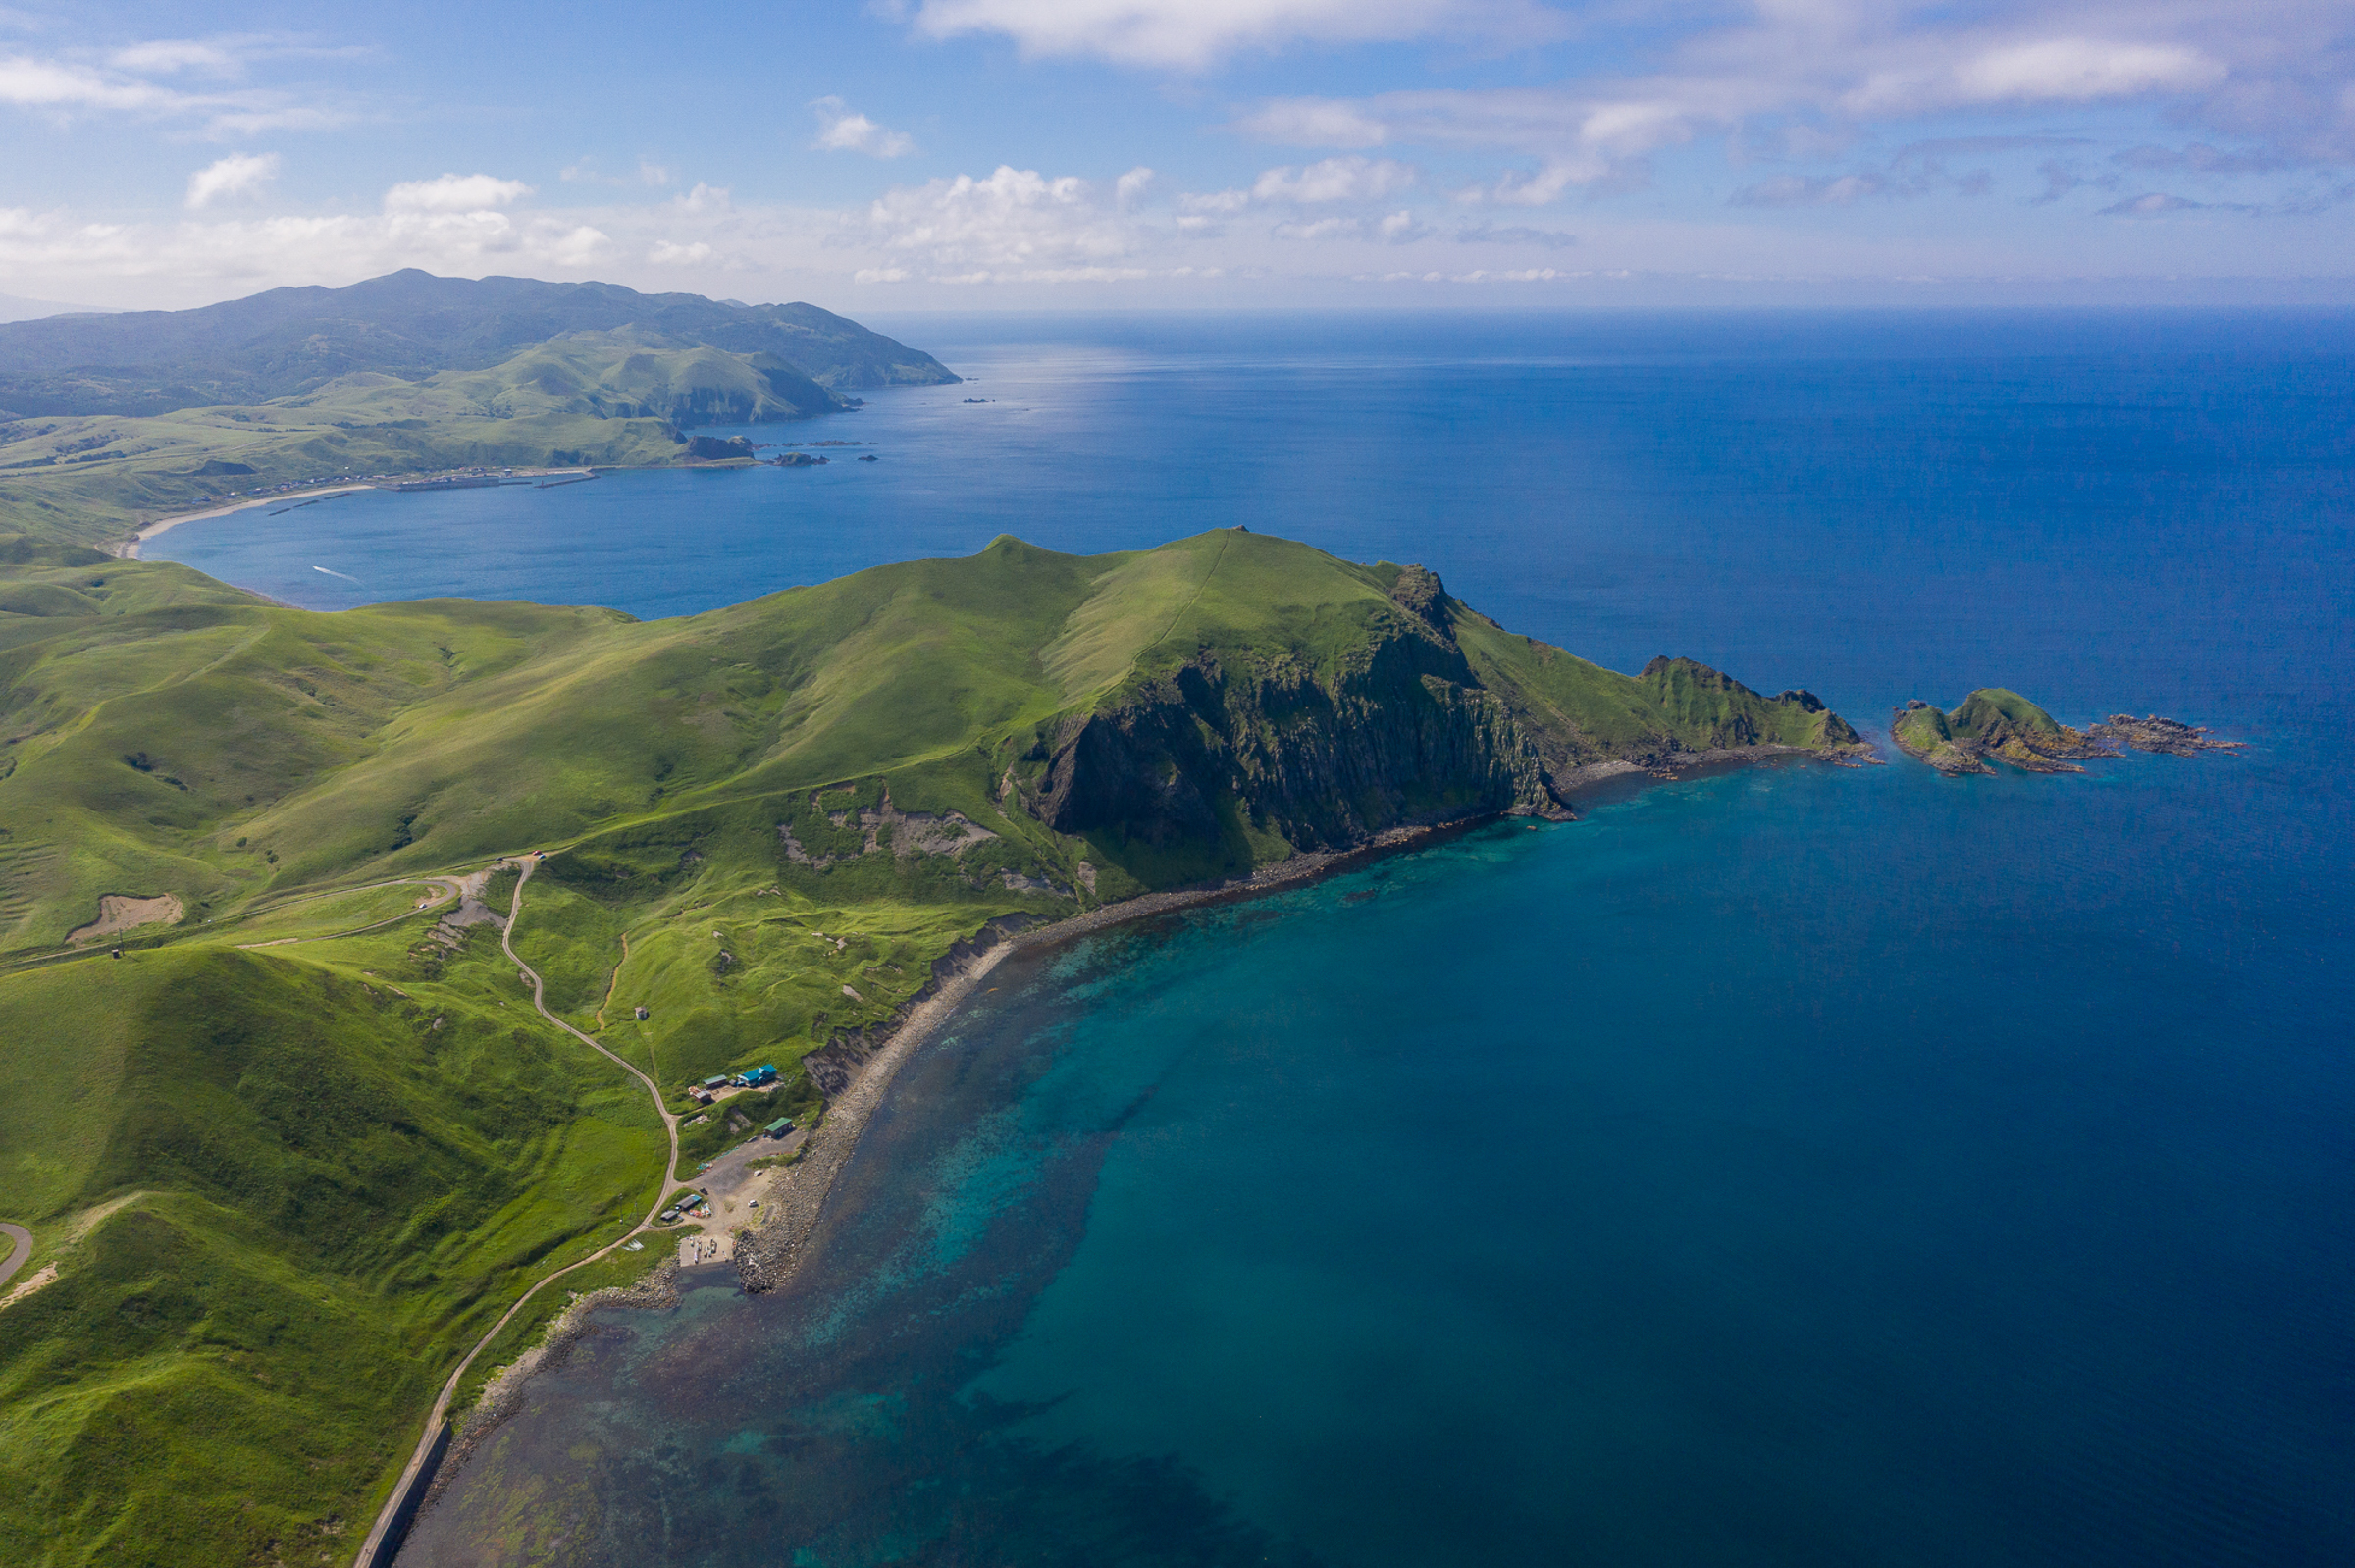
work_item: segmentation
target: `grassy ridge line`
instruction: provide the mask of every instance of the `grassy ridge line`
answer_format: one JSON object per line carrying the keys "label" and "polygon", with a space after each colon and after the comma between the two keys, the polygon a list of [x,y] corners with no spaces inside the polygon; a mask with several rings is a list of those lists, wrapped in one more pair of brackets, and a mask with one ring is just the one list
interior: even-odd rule
{"label": "grassy ridge line", "polygon": [[377,1553],[398,1510],[435,1447],[452,1401],[470,1366],[540,1290],[559,1278],[612,1255],[640,1233],[648,1231],[673,1193],[685,1184],[677,1178],[678,1120],[664,1105],[659,1089],[646,1073],[550,1012],[545,1004],[545,986],[539,974],[515,954],[512,944],[513,931],[521,919],[525,888],[537,867],[536,858],[522,859],[501,947],[529,981],[536,1010],[555,1025],[636,1077],[646,1088],[663,1122],[670,1146],[664,1180],[652,1206],[634,1228],[590,1256],[546,1275],[525,1290],[475,1343],[448,1376],[429,1413],[418,1445],[385,1500],[355,1559],[357,1568],[378,1568]]}

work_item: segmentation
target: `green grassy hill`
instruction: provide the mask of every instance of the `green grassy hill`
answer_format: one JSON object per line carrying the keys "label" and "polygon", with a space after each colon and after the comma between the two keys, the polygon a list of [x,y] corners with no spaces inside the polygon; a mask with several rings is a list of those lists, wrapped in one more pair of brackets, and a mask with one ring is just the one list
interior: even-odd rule
{"label": "green grassy hill", "polygon": [[265,405],[189,408],[151,417],[99,416],[29,419],[0,424],[0,527],[90,544],[109,542],[147,519],[199,507],[228,494],[348,476],[412,473],[464,467],[652,466],[677,462],[686,451],[683,428],[805,418],[843,407],[845,400],[769,355],[649,345],[642,333],[583,333],[537,345],[487,369],[443,372],[414,382],[379,373],[356,373]]}
{"label": "green grassy hill", "polygon": [[68,316],[0,324],[0,419],[67,415],[154,415],[188,407],[256,404],[309,392],[327,382],[361,372],[413,381],[444,370],[483,369],[506,361],[523,348],[571,334],[636,330],[672,347],[706,347],[734,355],[768,356],[823,387],[851,390],[958,380],[932,357],[810,304],[748,306],[690,294],[646,295],[612,284],[556,284],[514,278],[442,279],[411,268],[343,287],[282,288],[194,310]]}
{"label": "green grassy hill", "polygon": [[410,475],[475,467],[660,466],[690,456],[686,428],[810,418],[857,406],[844,390],[957,381],[930,356],[809,304],[751,306],[683,294],[647,296],[609,285],[435,278],[412,270],[339,289],[281,289],[193,311],[77,316],[0,324],[0,532],[109,546],[145,524],[236,496],[358,476]]}
{"label": "green grassy hill", "polygon": [[[456,1356],[537,1274],[617,1235],[660,1179],[661,1129],[616,1068],[534,1017],[488,925],[436,933],[440,911],[404,914],[427,878],[544,849],[514,940],[560,1015],[651,1072],[682,1110],[688,1080],[767,1061],[784,1072],[764,1106],[806,1114],[961,944],[1003,917],[1052,918],[1152,888],[1236,873],[1405,825],[1503,812],[1560,815],[1582,778],[1731,747],[1839,753],[1856,733],[1805,692],[1769,698],[1685,659],[1620,675],[1500,628],[1415,566],[1351,564],[1295,543],[1225,529],[1149,550],[1079,558],[1002,538],[971,558],[905,562],[698,616],[646,624],[609,610],[443,600],[318,614],[272,605],[183,568],[26,539],[0,540],[0,1216],[30,1226],[56,1281],[0,1312],[0,1560],[31,1564],[261,1562],[349,1551]],[[112,898],[176,900],[180,915],[76,951],[66,944]],[[689,1168],[741,1136],[717,1121],[687,1130]]]}

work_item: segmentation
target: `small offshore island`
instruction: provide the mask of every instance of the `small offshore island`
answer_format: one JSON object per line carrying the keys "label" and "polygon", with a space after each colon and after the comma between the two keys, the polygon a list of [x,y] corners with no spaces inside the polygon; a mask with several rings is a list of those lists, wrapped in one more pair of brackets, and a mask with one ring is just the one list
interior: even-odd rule
{"label": "small offshore island", "polygon": [[2114,756],[2126,749],[2175,756],[2241,749],[2245,743],[2217,741],[2204,729],[2153,714],[2139,720],[2121,712],[2082,732],[2058,723],[2047,710],[2009,689],[1989,688],[1974,691],[1954,710],[1948,713],[1917,698],[1893,715],[1892,738],[1899,748],[1946,775],[1992,774],[1989,757],[2030,773],[2081,772],[2080,760]]}

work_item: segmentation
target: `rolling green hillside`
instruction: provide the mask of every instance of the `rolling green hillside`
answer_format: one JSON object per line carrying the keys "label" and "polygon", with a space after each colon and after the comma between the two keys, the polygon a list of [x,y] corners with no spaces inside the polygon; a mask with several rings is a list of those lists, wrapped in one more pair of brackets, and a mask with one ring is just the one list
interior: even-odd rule
{"label": "rolling green hillside", "polygon": [[[53,1282],[0,1311],[0,1560],[31,1564],[265,1562],[349,1553],[447,1369],[531,1279],[622,1233],[661,1179],[662,1130],[614,1066],[535,1018],[488,923],[455,928],[412,905],[434,879],[543,849],[513,938],[560,1016],[651,1073],[682,1111],[689,1079],[770,1061],[785,1073],[769,1104],[810,1112],[962,945],[1005,918],[1051,919],[1144,890],[1237,873],[1400,827],[1499,813],[1564,815],[1584,779],[1721,752],[1843,753],[1856,733],[1805,692],[1767,698],[1685,659],[1620,675],[1496,626],[1417,566],[1353,564],[1287,541],[1224,529],[1149,550],[1079,558],[1002,538],[971,558],[905,562],[694,617],[646,624],[609,610],[441,600],[322,614],[278,607],[184,569],[27,539],[0,540],[0,1217],[30,1226]],[[111,898],[156,918],[73,947]],[[740,1136],[716,1121],[686,1129],[688,1168]]]}

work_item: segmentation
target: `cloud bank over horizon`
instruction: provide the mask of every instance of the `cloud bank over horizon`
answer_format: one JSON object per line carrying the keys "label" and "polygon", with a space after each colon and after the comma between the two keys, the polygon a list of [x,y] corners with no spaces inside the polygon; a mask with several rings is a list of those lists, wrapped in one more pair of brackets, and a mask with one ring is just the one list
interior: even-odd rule
{"label": "cloud bank over horizon", "polygon": [[[57,15],[0,12],[0,113],[29,154],[0,178],[0,293],[111,305],[185,305],[282,284],[343,283],[399,267],[577,277],[751,297],[815,296],[842,307],[1302,302],[1387,298],[1590,302],[1640,276],[1658,299],[1720,297],[1738,284],[1872,285],[1991,291],[2171,279],[2233,280],[2245,298],[2355,284],[2355,52],[2340,10],[2308,0],[2121,6],[2099,0],[1957,8],[1877,0],[1756,0],[1729,7],[1608,7],[1491,0],[905,0],[869,12],[797,19],[784,37],[647,45],[626,66],[561,38],[459,58],[407,40],[478,36],[477,14],[428,3],[388,12],[381,30],[102,38]],[[661,105],[660,137],[632,130],[631,103]]]}

